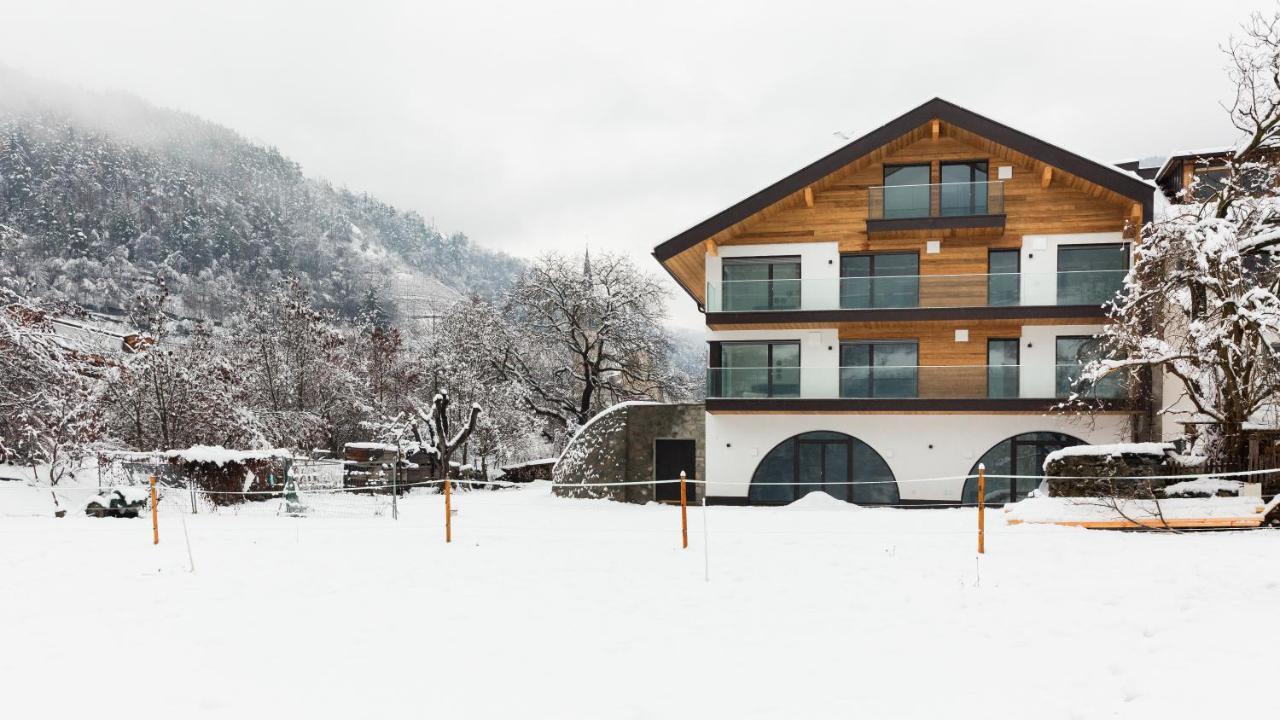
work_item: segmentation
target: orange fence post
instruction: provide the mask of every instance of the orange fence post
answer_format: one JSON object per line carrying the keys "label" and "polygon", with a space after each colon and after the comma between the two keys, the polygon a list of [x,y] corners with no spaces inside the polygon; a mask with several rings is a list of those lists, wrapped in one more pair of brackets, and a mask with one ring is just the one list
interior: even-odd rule
{"label": "orange fence post", "polygon": [[446,471],[446,476],[444,480],[445,518],[445,535],[447,543],[451,543],[451,483]]}
{"label": "orange fence post", "polygon": [[978,466],[977,500],[978,504],[978,554],[985,554],[985,465],[981,463]]}
{"label": "orange fence post", "polygon": [[682,470],[679,477],[680,485],[680,500],[681,512],[682,534],[682,547],[687,550],[688,544],[687,515],[687,493],[686,472]]}
{"label": "orange fence post", "polygon": [[149,479],[150,496],[151,512],[153,524],[153,544],[158,544],[159,540],[158,527],[158,514],[156,484],[156,478],[153,474]]}

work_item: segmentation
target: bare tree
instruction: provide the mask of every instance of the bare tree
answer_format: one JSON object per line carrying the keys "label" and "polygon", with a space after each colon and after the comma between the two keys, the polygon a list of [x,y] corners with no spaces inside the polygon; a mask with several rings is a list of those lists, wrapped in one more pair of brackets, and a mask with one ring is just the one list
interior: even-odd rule
{"label": "bare tree", "polygon": [[[1280,355],[1273,344],[1280,336],[1280,269],[1275,252],[1280,233],[1276,186],[1280,178],[1277,150],[1280,126],[1280,16],[1265,19],[1257,14],[1244,27],[1244,38],[1227,45],[1237,97],[1228,110],[1234,126],[1244,134],[1239,147],[1228,160],[1226,179],[1207,201],[1176,206],[1162,218],[1144,228],[1132,268],[1111,311],[1111,322],[1104,331],[1103,357],[1089,362],[1080,376],[1085,387],[1115,373],[1136,376],[1141,368],[1157,369],[1177,379],[1181,392],[1198,414],[1214,424],[1206,434],[1205,452],[1220,460],[1241,461],[1248,455],[1241,429],[1257,413],[1275,406],[1280,397]],[[1185,199],[1190,200],[1197,188],[1187,188]]]}
{"label": "bare tree", "polygon": [[527,411],[539,417],[554,434],[569,434],[607,406],[624,401],[681,399],[689,394],[691,380],[670,365],[671,339],[662,325],[666,318],[665,292],[654,277],[637,269],[627,257],[616,255],[569,257],[551,253],[538,259],[515,283],[501,308],[473,301],[459,308],[466,315],[454,315],[453,322],[466,325],[470,355],[490,368],[494,381],[514,383],[523,389],[521,401]]}

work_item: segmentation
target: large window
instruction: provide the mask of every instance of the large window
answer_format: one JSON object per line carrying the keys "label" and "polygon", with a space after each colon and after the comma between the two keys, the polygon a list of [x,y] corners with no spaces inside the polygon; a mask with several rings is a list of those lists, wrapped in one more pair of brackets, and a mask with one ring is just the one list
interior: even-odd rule
{"label": "large window", "polygon": [[1103,356],[1100,338],[1090,337],[1070,336],[1056,338],[1056,375],[1055,390],[1058,397],[1067,397],[1074,393],[1091,398],[1123,398],[1127,392],[1122,374],[1116,373],[1091,383],[1077,383],[1081,369],[1084,365]]}
{"label": "large window", "polygon": [[989,398],[1019,398],[1019,339],[988,339],[987,393]]}
{"label": "large window", "polygon": [[988,275],[987,304],[991,306],[1017,306],[1020,302],[1020,251],[1015,249],[1003,249],[988,251]]}
{"label": "large window", "polygon": [[1129,265],[1129,246],[1125,243],[1108,243],[1110,244],[1063,245],[1058,247],[1057,262],[1057,305],[1099,305],[1111,301],[1122,287]]}
{"label": "large window", "polygon": [[792,502],[814,491],[822,491],[838,499],[859,504],[895,504],[899,502],[899,493],[893,473],[879,453],[862,441],[841,433],[820,431],[804,433],[788,439],[772,449],[758,465],[753,475],[748,497],[752,503],[779,504]]}
{"label": "large window", "polygon": [[919,306],[919,257],[917,253],[880,253],[876,254],[847,254],[840,257],[840,307],[846,309],[889,308],[910,308]]}
{"label": "large window", "polygon": [[883,217],[887,219],[898,218],[917,218],[930,216],[930,195],[931,167],[927,164],[919,165],[884,165]]}
{"label": "large window", "polygon": [[[1081,440],[1065,434],[1053,432],[1034,432],[1021,434],[1003,441],[988,450],[970,470],[970,476],[977,476],[978,464],[985,465],[987,476],[985,480],[985,502],[999,504],[1021,500],[1040,483],[1044,461],[1051,452],[1067,447],[1087,444]],[[977,477],[971,477],[966,480],[962,494],[962,502],[966,504],[977,503]],[[991,475],[1007,475],[1025,476],[1018,478],[998,478]]]}
{"label": "large window", "polygon": [[897,342],[847,342],[840,345],[840,372],[841,396],[848,398],[914,398],[917,394],[918,347],[916,342]]}
{"label": "large window", "polygon": [[982,215],[987,213],[988,165],[986,161],[957,163],[942,163],[940,167],[939,210],[940,215],[949,216]]}
{"label": "large window", "polygon": [[711,369],[711,392],[713,397],[744,398],[798,397],[800,393],[800,347],[798,342],[736,342],[720,344],[720,366]]}
{"label": "large window", "polygon": [[799,309],[801,301],[800,258],[793,256],[781,257],[741,258],[723,258],[722,263],[722,280],[721,311],[753,311]]}

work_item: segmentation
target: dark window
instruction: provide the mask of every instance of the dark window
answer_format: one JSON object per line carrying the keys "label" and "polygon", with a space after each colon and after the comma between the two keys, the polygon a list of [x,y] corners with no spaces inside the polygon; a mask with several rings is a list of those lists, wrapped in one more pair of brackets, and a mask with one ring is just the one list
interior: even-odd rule
{"label": "dark window", "polygon": [[721,311],[754,311],[799,309],[801,300],[800,263],[798,256],[751,258],[723,258],[722,263],[722,281]]}
{"label": "dark window", "polygon": [[[978,464],[984,464],[988,476],[985,481],[985,502],[1000,504],[1019,501],[1039,485],[1044,461],[1049,454],[1062,448],[1087,444],[1079,439],[1061,433],[1049,432],[1032,432],[1018,435],[1000,442],[985,453],[970,470],[970,476],[977,476]],[[962,502],[966,504],[977,503],[977,477],[971,477],[966,480],[962,493]],[[1009,475],[1028,476],[1015,479],[990,477],[992,475]]]}
{"label": "dark window", "polygon": [[883,212],[884,219],[930,217],[930,195],[931,167],[927,164],[920,165],[884,165]]}
{"label": "dark window", "polygon": [[957,163],[942,163],[940,168],[939,213],[944,216],[978,215],[987,213],[988,165],[986,161]]}
{"label": "dark window", "polygon": [[850,254],[841,256],[840,307],[846,309],[887,308],[906,308],[917,307],[919,303],[919,257],[917,253],[881,253],[877,254]]}
{"label": "dark window", "polygon": [[1122,288],[1129,265],[1129,245],[1125,243],[1107,243],[1109,244],[1063,245],[1058,247],[1057,258],[1057,304],[1062,305],[1100,305],[1111,301]]}
{"label": "dark window", "polygon": [[848,398],[913,398],[917,396],[918,346],[916,342],[847,342],[840,345],[840,370],[841,396]]}
{"label": "dark window", "polygon": [[1112,399],[1124,397],[1126,389],[1121,373],[1115,373],[1092,383],[1078,383],[1081,368],[1091,361],[1103,357],[1100,338],[1091,337],[1067,336],[1056,338],[1056,373],[1055,392],[1058,397],[1067,397],[1074,393],[1088,398],[1107,398]]}
{"label": "dark window", "polygon": [[987,393],[989,398],[1019,398],[1019,360],[1020,352],[1018,339],[988,339]]}
{"label": "dark window", "polygon": [[714,397],[741,398],[799,397],[800,383],[800,347],[798,342],[735,342],[720,344],[720,367],[711,369],[711,389]]}
{"label": "dark window", "polygon": [[1193,172],[1193,183],[1192,198],[1197,201],[1206,201],[1213,197],[1224,185],[1230,176],[1229,170],[1225,167],[1198,167]]}
{"label": "dark window", "polygon": [[860,440],[840,433],[820,431],[800,434],[781,443],[769,452],[754,471],[748,497],[752,503],[778,504],[792,502],[811,492],[823,491],[838,499],[859,504],[895,504],[899,502],[899,492],[892,472],[879,453]]}
{"label": "dark window", "polygon": [[990,250],[988,254],[988,306],[1014,306],[1020,303],[1020,250]]}

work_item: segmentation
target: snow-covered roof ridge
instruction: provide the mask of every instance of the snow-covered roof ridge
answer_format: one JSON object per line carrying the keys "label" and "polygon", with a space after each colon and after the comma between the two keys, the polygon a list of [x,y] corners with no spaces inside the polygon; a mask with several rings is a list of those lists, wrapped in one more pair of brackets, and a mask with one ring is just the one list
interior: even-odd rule
{"label": "snow-covered roof ridge", "polygon": [[564,459],[565,455],[573,445],[573,440],[580,436],[595,423],[601,419],[617,411],[635,406],[652,405],[663,404],[656,401],[634,400],[616,404],[604,409],[589,419],[575,431],[574,436],[566,445],[557,459],[557,463]]}
{"label": "snow-covered roof ridge", "polygon": [[1042,469],[1047,469],[1050,463],[1068,457],[1116,457],[1127,454],[1146,455],[1151,456],[1166,457],[1175,451],[1175,447],[1172,443],[1154,442],[1142,442],[1138,443],[1124,443],[1093,445],[1081,445],[1064,448],[1053,452],[1046,456]]}
{"label": "snow-covered roof ridge", "polygon": [[212,463],[220,466],[229,463],[244,462],[254,460],[262,460],[291,457],[292,453],[288,449],[278,448],[263,450],[235,450],[217,446],[196,445],[190,448],[179,450],[171,450],[161,453],[162,456],[187,462],[200,463]]}

